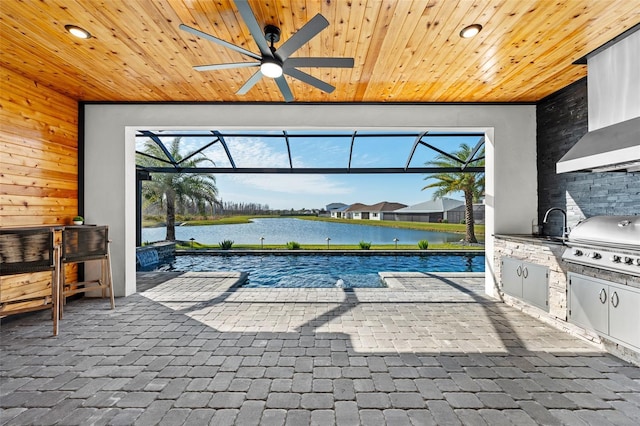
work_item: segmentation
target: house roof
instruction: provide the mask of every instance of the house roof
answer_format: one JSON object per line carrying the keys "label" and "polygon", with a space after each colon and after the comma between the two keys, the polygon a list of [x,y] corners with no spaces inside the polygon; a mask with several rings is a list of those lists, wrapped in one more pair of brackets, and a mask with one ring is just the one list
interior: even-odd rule
{"label": "house roof", "polygon": [[392,212],[407,206],[400,203],[383,201],[372,205],[367,205],[360,203],[355,203],[350,206],[346,211],[353,212]]}
{"label": "house roof", "polygon": [[331,211],[343,210],[348,207],[348,205],[343,203],[338,203],[331,203],[325,206],[326,210]]}
{"label": "house roof", "polygon": [[444,197],[433,200],[427,201],[397,210],[394,212],[397,213],[407,214],[414,213],[435,213],[449,211],[464,205],[464,201]]}

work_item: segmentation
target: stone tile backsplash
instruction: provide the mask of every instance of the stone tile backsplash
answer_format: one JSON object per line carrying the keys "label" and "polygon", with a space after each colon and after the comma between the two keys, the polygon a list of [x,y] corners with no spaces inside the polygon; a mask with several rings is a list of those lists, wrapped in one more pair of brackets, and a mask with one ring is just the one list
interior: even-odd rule
{"label": "stone tile backsplash", "polygon": [[[556,162],[588,131],[587,90],[587,82],[585,78],[540,101],[537,106],[538,218],[538,222],[542,224],[543,215],[550,207],[562,207],[568,212],[568,226],[573,228],[582,218],[600,215],[640,215],[640,173],[613,172],[605,173],[575,172],[556,175]],[[548,235],[560,235],[562,225],[562,215],[554,214],[550,219],[550,223],[544,226],[544,233]]]}

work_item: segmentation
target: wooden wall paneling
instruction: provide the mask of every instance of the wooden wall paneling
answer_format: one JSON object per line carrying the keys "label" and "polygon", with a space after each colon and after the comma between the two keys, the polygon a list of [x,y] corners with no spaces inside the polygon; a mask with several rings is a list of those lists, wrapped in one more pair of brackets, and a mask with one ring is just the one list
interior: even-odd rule
{"label": "wooden wall paneling", "polygon": [[77,102],[4,68],[0,68],[2,87],[0,98],[0,119],[0,143],[2,172],[0,176],[0,226],[27,226],[43,224],[66,224],[77,212],[78,156],[77,145]]}
{"label": "wooden wall paneling", "polygon": [[[0,277],[0,302],[3,306],[0,317],[29,310],[34,310],[44,306],[45,300],[52,294],[51,289],[51,272],[38,272],[38,273],[14,275]],[[77,282],[77,265],[65,265],[65,278],[66,282]],[[27,298],[33,298],[37,300],[23,301]]]}
{"label": "wooden wall paneling", "polygon": [[[14,227],[68,224],[78,211],[78,106],[76,101],[5,68],[0,68],[0,227]],[[33,297],[44,297],[51,294],[51,272],[0,277],[0,302]],[[40,307],[44,302],[35,300],[29,302],[11,303],[8,312]],[[70,281],[77,280],[77,267],[65,268],[65,273]]]}

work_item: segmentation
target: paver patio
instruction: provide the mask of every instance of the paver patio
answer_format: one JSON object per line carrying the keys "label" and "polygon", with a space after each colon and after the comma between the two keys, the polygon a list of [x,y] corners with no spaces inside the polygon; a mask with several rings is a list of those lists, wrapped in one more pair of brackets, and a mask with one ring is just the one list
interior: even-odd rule
{"label": "paver patio", "polygon": [[0,425],[129,425],[232,425],[324,425],[501,424],[640,425],[640,369],[601,351],[596,347],[483,295],[484,278],[458,275],[422,276],[407,274],[392,281],[393,289],[240,289],[232,287],[238,276],[224,273],[187,273],[156,285],[163,278],[156,274],[139,275],[139,294],[116,300],[116,310],[109,310],[106,301],[86,298],[68,303],[58,338],[51,336],[47,312],[2,321],[1,344]]}

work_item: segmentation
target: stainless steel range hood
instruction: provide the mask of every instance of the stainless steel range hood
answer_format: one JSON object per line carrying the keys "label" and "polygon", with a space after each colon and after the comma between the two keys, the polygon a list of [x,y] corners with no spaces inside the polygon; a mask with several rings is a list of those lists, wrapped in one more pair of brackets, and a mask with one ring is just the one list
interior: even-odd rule
{"label": "stainless steel range hood", "polygon": [[587,82],[588,96],[588,133],[573,146],[560,160],[556,165],[557,173],[580,171],[602,172],[607,171],[640,171],[640,76],[637,71],[640,67],[640,23],[586,56],[586,61],[588,68]]}
{"label": "stainless steel range hood", "polygon": [[640,116],[632,119],[618,123],[589,132],[576,143],[561,159],[556,166],[557,173],[562,173],[576,171],[590,171],[594,172],[615,171],[640,171]]}

